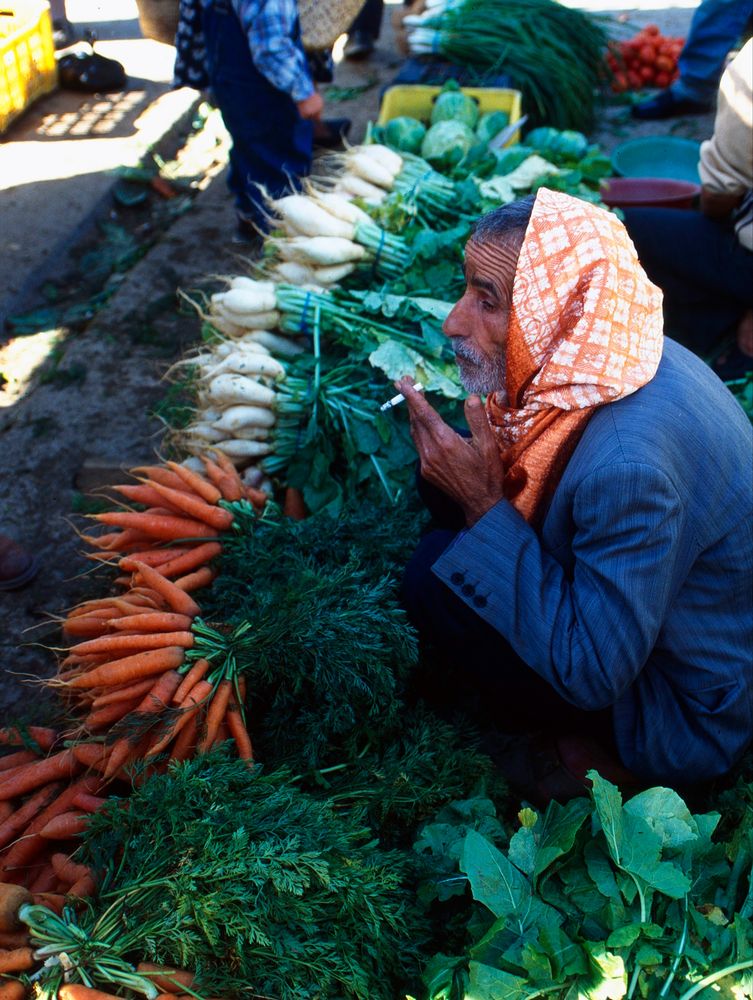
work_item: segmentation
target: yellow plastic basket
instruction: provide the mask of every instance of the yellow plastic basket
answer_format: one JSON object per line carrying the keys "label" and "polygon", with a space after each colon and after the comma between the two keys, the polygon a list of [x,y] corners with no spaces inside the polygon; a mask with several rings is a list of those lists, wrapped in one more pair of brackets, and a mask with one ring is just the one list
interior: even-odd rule
{"label": "yellow plastic basket", "polygon": [[36,99],[54,89],[57,83],[57,74],[49,6],[46,0],[15,0],[12,6],[5,7],[0,0],[0,134],[4,131],[12,121]]}
{"label": "yellow plastic basket", "polygon": [[[435,98],[442,90],[441,86],[419,85],[398,85],[387,89],[383,95],[377,124],[382,125],[394,118],[401,116],[408,116],[422,120],[428,124]],[[511,124],[519,120],[521,116],[521,94],[518,90],[502,88],[489,88],[461,87],[461,92],[477,100],[481,114],[498,110],[507,113]],[[517,131],[506,145],[514,144],[520,140],[520,135]]]}

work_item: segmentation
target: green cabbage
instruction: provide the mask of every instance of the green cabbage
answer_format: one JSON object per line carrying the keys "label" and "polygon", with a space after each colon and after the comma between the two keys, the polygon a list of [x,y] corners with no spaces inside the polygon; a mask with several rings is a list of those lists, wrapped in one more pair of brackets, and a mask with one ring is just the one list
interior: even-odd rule
{"label": "green cabbage", "polygon": [[504,176],[510,173],[514,170],[532,154],[533,150],[527,145],[518,144],[499,150],[493,151],[496,159],[496,164],[493,170],[493,174],[499,176]]}
{"label": "green cabbage", "polygon": [[486,113],[481,116],[475,129],[477,138],[486,144],[508,125],[509,121],[509,115],[505,112],[500,110],[496,110],[491,112]]}
{"label": "green cabbage", "polygon": [[474,144],[475,136],[472,130],[465,124],[456,120],[438,121],[428,129],[421,146],[421,156],[438,169],[450,169],[458,164],[465,156]]}
{"label": "green cabbage", "polygon": [[437,97],[432,110],[431,119],[431,125],[444,121],[455,120],[463,123],[471,129],[475,128],[479,118],[479,109],[477,104],[474,100],[458,90],[443,90]]}
{"label": "green cabbage", "polygon": [[527,144],[550,159],[557,163],[568,162],[577,162],[585,156],[588,150],[588,140],[583,133],[572,130],[559,130],[549,127],[539,127],[528,133],[525,140]]}
{"label": "green cabbage", "polygon": [[424,124],[411,116],[399,116],[389,121],[384,128],[384,140],[386,144],[398,150],[416,154],[420,151],[422,142],[427,130]]}

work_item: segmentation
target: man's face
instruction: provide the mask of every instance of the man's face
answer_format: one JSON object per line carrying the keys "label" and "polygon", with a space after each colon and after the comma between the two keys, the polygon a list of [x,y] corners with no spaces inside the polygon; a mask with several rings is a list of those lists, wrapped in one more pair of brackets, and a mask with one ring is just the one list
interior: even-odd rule
{"label": "man's face", "polygon": [[443,331],[451,340],[459,370],[461,383],[468,392],[486,395],[504,389],[506,369],[505,355],[514,278],[523,234],[518,238],[514,235],[506,242],[499,245],[485,241],[470,240],[466,245],[465,254],[466,289],[460,300],[456,303],[443,326]]}

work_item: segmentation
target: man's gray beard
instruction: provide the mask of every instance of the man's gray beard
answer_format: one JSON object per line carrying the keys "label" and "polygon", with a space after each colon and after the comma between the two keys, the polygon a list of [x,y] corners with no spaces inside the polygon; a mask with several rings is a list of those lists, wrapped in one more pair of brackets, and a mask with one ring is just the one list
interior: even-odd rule
{"label": "man's gray beard", "polygon": [[475,350],[462,337],[453,337],[451,341],[458,366],[461,384],[467,392],[483,395],[487,395],[505,390],[506,382],[506,363],[504,354],[497,358],[491,358]]}

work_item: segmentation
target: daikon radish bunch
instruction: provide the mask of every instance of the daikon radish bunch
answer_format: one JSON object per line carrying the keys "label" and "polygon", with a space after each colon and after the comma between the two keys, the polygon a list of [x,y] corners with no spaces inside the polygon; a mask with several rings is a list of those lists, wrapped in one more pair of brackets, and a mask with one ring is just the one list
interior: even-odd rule
{"label": "daikon radish bunch", "polygon": [[[303,265],[314,272],[314,281],[319,284],[331,284],[333,275],[339,281],[359,263],[369,264],[376,274],[387,279],[396,278],[404,272],[411,258],[411,249],[404,239],[388,232],[374,223],[365,212],[357,210],[350,219],[344,218],[345,210],[335,215],[332,198],[328,203],[300,194],[269,201],[270,211],[287,235],[267,240],[282,260]],[[327,271],[328,281],[322,281],[320,271]]]}

